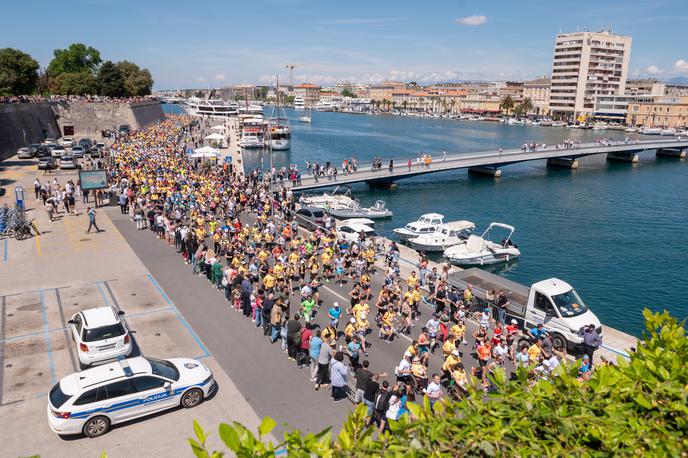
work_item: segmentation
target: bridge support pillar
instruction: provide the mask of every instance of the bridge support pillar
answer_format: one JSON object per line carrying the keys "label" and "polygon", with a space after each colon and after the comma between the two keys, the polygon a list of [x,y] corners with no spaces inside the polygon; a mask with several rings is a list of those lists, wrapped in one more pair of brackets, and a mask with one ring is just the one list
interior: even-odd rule
{"label": "bridge support pillar", "polygon": [[607,153],[607,161],[627,162],[634,163],[639,162],[639,152],[629,151],[631,152],[619,152]]}
{"label": "bridge support pillar", "polygon": [[469,167],[468,172],[469,174],[487,176],[497,177],[501,177],[501,169],[495,167],[483,166],[476,166],[472,167]]}
{"label": "bridge support pillar", "polygon": [[686,158],[687,154],[685,148],[664,148],[656,150],[656,156],[660,157],[661,156],[665,157],[682,158]]}
{"label": "bridge support pillar", "polygon": [[548,158],[547,161],[547,167],[553,167],[562,168],[575,169],[579,168],[579,161],[575,158]]}

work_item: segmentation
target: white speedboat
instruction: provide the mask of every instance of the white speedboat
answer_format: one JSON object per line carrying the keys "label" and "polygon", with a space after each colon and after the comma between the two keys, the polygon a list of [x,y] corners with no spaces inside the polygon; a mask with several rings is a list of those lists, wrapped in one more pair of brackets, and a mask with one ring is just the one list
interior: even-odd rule
{"label": "white speedboat", "polygon": [[[515,228],[509,225],[493,222],[481,236],[470,235],[465,242],[449,248],[444,251],[444,256],[449,262],[460,266],[471,265],[487,265],[510,261],[516,259],[520,256],[520,251],[511,238]],[[498,243],[490,239],[494,228],[500,228],[509,231],[508,236]]]}
{"label": "white speedboat", "polygon": [[350,208],[354,206],[356,202],[351,196],[351,190],[348,186],[342,185],[344,186],[338,186],[330,193],[325,192],[321,195],[307,196],[302,196],[298,201],[303,205],[313,207],[323,208],[328,210],[334,207],[339,208]]}
{"label": "white speedboat", "polygon": [[675,129],[669,128],[665,129],[661,129],[660,134],[662,136],[674,136],[676,132]]}
{"label": "white speedboat", "polygon": [[443,222],[444,216],[436,213],[430,213],[426,214],[423,214],[417,221],[409,223],[403,228],[397,228],[392,231],[403,241],[405,241],[418,236],[434,233]]}
{"label": "white speedboat", "polygon": [[361,207],[358,201],[354,201],[354,205],[348,206],[349,205],[335,204],[330,206],[329,213],[334,217],[340,219],[358,218],[379,219],[393,217],[393,212],[387,209],[385,202],[381,200],[377,200],[373,206],[369,207]]}
{"label": "white speedboat", "polygon": [[464,242],[475,228],[475,224],[469,221],[462,220],[443,224],[433,233],[423,235],[409,239],[408,242],[411,247],[417,250],[432,252],[441,251]]}
{"label": "white speedboat", "polygon": [[661,128],[657,128],[643,127],[640,131],[641,134],[646,135],[660,135],[662,130]]}

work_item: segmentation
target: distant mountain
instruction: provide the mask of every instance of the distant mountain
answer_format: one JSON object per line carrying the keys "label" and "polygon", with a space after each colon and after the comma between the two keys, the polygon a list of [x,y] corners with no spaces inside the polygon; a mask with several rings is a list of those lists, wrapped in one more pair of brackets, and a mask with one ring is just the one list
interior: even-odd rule
{"label": "distant mountain", "polygon": [[688,77],[686,77],[680,76],[682,77],[677,77],[671,78],[666,81],[667,84],[680,85],[688,85]]}

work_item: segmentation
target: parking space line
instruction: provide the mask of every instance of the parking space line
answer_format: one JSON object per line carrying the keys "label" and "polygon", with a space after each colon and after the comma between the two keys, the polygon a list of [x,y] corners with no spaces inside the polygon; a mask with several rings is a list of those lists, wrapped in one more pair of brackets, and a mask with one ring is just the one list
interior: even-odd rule
{"label": "parking space line", "polygon": [[117,310],[120,311],[122,310],[115,296],[114,295],[112,290],[108,282],[109,281],[102,281],[101,283],[104,285],[108,292]]}
{"label": "parking space line", "polygon": [[74,354],[73,353],[74,349],[70,337],[70,333],[65,320],[63,308],[59,291],[59,289],[55,288],[55,293],[57,301],[61,323],[64,327],[64,335],[70,358],[74,371],[77,372],[77,367]]}
{"label": "parking space line", "polygon": [[148,311],[134,313],[125,315],[125,317],[130,317],[128,318],[137,317],[153,314],[167,312],[171,311],[174,312],[174,309],[171,307],[166,307],[162,308]]}
{"label": "parking space line", "polygon": [[50,371],[51,375],[51,380],[53,385],[57,382],[56,375],[56,371],[52,351],[52,345],[49,328],[45,300],[45,293],[43,289],[40,289],[40,295],[41,309],[43,322],[44,332],[43,331],[46,348],[48,354]]}
{"label": "parking space line", "polygon": [[[11,337],[4,339],[0,340],[0,343],[9,343],[21,340],[28,338],[39,336],[45,334],[45,331],[39,331],[35,332]],[[63,332],[69,328],[57,328],[55,329],[48,330],[48,334]]]}
{"label": "parking space line", "polygon": [[109,299],[106,297],[105,292],[102,286],[103,282],[100,281],[96,283],[99,291],[102,298],[106,305],[106,306],[111,307],[112,305]]}
{"label": "parking space line", "polygon": [[210,355],[210,353],[198,336],[167,295],[158,283],[151,274],[147,274],[148,279],[149,279],[158,291],[163,298],[172,308],[177,317],[180,321],[186,328],[198,345],[203,352],[201,356],[195,358],[200,359],[206,357]]}
{"label": "parking space line", "polygon": [[6,329],[6,297],[2,297],[1,311],[0,338],[0,358],[0,405],[3,405],[4,375],[5,344],[4,341]]}
{"label": "parking space line", "polygon": [[6,262],[8,258],[8,240],[6,237],[4,240],[3,260],[2,258],[3,262]]}

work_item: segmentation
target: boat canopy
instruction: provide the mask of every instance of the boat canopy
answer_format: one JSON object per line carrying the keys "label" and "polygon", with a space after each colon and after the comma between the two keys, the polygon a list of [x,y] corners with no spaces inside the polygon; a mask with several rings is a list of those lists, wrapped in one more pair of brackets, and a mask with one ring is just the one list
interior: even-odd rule
{"label": "boat canopy", "polygon": [[443,224],[443,227],[451,231],[457,232],[462,231],[471,231],[476,228],[473,222],[465,220],[460,220],[458,221],[454,221]]}

